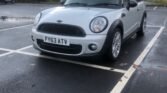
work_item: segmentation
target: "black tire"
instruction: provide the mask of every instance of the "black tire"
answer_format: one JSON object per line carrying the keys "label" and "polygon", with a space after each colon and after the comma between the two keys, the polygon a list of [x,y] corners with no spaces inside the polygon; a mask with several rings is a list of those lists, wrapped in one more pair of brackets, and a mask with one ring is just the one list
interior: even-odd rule
{"label": "black tire", "polygon": [[141,22],[139,30],[137,33],[138,36],[144,36],[145,32],[144,24],[146,27],[146,22],[145,24],[146,20],[146,15],[144,15]]}
{"label": "black tire", "polygon": [[[109,50],[107,54],[107,60],[109,61],[113,61],[113,62],[117,60],[121,52],[122,44],[122,38],[121,29],[120,28],[116,28],[114,32],[112,34],[111,38],[111,42]],[[113,52],[114,40],[116,39],[114,39],[117,33],[118,34],[119,33],[120,35],[120,47],[119,52],[117,56],[114,56],[114,52],[113,54],[114,50]]]}

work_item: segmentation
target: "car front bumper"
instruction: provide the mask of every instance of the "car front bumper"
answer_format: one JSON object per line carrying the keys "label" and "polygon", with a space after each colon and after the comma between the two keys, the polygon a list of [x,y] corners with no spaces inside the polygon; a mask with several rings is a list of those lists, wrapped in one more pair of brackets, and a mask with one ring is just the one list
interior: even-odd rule
{"label": "car front bumper", "polygon": [[[62,55],[73,56],[86,56],[84,55],[88,56],[87,55],[97,54],[102,50],[104,43],[106,39],[106,35],[87,35],[84,37],[78,37],[64,36],[49,34],[39,32],[34,29],[33,28],[32,34],[32,38],[34,47],[39,50],[45,52],[56,54]],[[50,50],[51,49],[46,49],[46,45],[45,48],[41,47],[41,44],[40,46],[37,40],[40,40],[42,42],[45,36],[58,38],[62,38],[66,39],[70,41],[70,45],[77,45],[81,46],[81,48],[80,52],[76,53],[68,53],[66,52],[71,50],[64,50],[64,52],[51,51],[54,49]],[[98,47],[97,48],[96,50],[92,50],[88,47],[92,44],[94,44]],[[61,47],[61,49],[65,48],[64,47],[63,45],[62,48],[60,45],[59,48]],[[78,51],[77,49],[78,49],[77,47],[76,49],[72,49]],[[53,45],[51,46],[57,46],[55,45],[51,44]],[[48,44],[49,46],[51,45],[49,44]]]}

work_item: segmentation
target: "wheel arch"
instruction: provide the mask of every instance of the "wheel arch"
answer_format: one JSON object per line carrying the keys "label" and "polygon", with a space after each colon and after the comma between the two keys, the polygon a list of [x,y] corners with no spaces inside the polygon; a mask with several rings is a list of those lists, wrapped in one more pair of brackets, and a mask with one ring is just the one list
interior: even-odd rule
{"label": "wheel arch", "polygon": [[117,20],[115,20],[111,25],[106,36],[106,39],[102,49],[100,53],[101,54],[103,55],[104,54],[109,50],[110,46],[111,39],[109,38],[111,38],[113,33],[114,33],[114,29],[119,28],[121,31],[121,33],[123,39],[124,32],[123,28],[124,30],[123,26],[123,22],[119,19]]}
{"label": "wheel arch", "polygon": [[124,35],[124,29],[123,22],[119,19],[115,21],[111,24],[111,25],[108,31],[107,36],[113,33],[114,31],[114,29],[119,28],[121,31],[122,38]]}

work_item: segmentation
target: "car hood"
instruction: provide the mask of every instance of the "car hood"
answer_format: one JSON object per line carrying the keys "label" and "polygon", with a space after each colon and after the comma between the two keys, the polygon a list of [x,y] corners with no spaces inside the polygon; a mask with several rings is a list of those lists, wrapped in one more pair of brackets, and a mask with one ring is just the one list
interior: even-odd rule
{"label": "car hood", "polygon": [[89,31],[85,33],[90,34],[92,33],[89,28],[90,23],[92,20],[94,18],[98,16],[105,16],[107,12],[108,14],[110,11],[110,15],[112,13],[114,15],[116,13],[117,9],[100,8],[85,7],[58,7],[45,11],[43,11],[43,16],[40,22],[41,24],[44,23],[58,23],[58,21],[61,21],[61,24],[73,25],[78,26],[82,28],[86,31]]}

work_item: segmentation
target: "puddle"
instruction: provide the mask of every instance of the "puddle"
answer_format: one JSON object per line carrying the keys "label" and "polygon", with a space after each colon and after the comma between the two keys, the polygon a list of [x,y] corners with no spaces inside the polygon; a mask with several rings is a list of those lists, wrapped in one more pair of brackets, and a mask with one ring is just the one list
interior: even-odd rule
{"label": "puddle", "polygon": [[12,17],[4,16],[0,16],[0,22],[33,22],[34,20],[34,18],[30,17]]}

